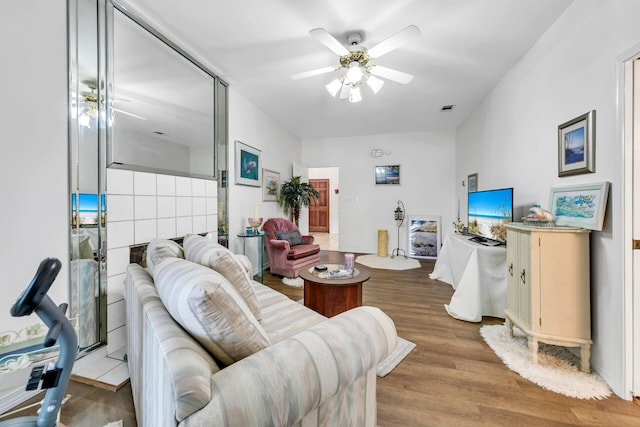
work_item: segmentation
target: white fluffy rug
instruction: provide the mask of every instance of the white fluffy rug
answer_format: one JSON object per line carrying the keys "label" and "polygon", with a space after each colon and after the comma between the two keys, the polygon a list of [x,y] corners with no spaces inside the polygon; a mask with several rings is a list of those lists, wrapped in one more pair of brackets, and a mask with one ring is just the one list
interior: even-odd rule
{"label": "white fluffy rug", "polygon": [[579,359],[572,353],[564,347],[550,345],[539,343],[538,364],[533,364],[530,357],[526,337],[518,329],[514,327],[514,338],[510,337],[504,325],[485,325],[480,328],[480,333],[486,342],[503,361],[508,368],[516,372],[521,376],[545,389],[579,399],[602,399],[611,395],[610,389],[596,373],[587,374],[579,370]]}
{"label": "white fluffy rug", "polygon": [[390,353],[388,357],[378,364],[376,371],[378,377],[384,377],[396,367],[417,345],[413,343],[400,337],[397,337],[397,343],[395,349]]}
{"label": "white fluffy rug", "polygon": [[369,255],[361,255],[356,258],[355,262],[373,268],[395,270],[405,270],[417,268],[421,266],[418,260],[410,258],[404,258],[404,256],[397,256],[393,258],[389,257],[379,257],[376,255],[371,254]]}
{"label": "white fluffy rug", "polygon": [[303,279],[299,277],[293,278],[283,277],[282,282],[286,285],[293,287],[303,287],[304,285],[304,281]]}

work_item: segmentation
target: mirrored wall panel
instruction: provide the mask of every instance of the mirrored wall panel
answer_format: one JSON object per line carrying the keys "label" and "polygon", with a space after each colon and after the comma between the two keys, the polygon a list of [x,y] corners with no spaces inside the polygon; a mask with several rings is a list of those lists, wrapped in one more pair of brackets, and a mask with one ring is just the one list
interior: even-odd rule
{"label": "mirrored wall panel", "polygon": [[113,7],[113,20],[107,42],[112,44],[108,57],[110,84],[107,88],[107,118],[113,131],[108,137],[108,166],[186,176],[209,178],[215,177],[214,156],[214,135],[215,77],[194,59],[116,2],[112,2]]}

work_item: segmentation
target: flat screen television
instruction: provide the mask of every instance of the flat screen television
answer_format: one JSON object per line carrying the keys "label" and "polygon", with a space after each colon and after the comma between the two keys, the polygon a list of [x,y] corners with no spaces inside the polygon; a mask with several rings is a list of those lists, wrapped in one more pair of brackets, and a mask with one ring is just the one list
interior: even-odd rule
{"label": "flat screen television", "polygon": [[513,188],[504,188],[492,190],[472,192],[468,193],[468,233],[474,236],[473,240],[481,243],[488,242],[506,243],[506,229],[505,224],[513,221]]}

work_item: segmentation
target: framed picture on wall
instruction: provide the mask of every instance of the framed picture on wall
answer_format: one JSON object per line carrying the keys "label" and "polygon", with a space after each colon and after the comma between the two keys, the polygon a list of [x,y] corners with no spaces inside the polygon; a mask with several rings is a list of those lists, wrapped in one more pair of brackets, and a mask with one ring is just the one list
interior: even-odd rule
{"label": "framed picture on wall", "polygon": [[434,259],[438,257],[441,245],[441,216],[408,216],[408,241],[407,256],[414,258]]}
{"label": "framed picture on wall", "polygon": [[475,173],[474,174],[468,175],[468,192],[476,192],[478,189],[478,175],[479,174]]}
{"label": "framed picture on wall", "polygon": [[260,187],[261,185],[261,151],[255,148],[236,140],[235,143],[235,168],[236,184]]}
{"label": "framed picture on wall", "polygon": [[400,165],[384,165],[380,166],[375,166],[375,185],[400,185]]}
{"label": "framed picture on wall", "polygon": [[595,110],[591,111],[566,122],[562,124],[558,127],[558,177],[595,172]]}
{"label": "framed picture on wall", "polygon": [[276,202],[278,198],[278,195],[280,183],[280,176],[279,172],[278,172],[262,168],[262,185],[263,201],[271,201]]}

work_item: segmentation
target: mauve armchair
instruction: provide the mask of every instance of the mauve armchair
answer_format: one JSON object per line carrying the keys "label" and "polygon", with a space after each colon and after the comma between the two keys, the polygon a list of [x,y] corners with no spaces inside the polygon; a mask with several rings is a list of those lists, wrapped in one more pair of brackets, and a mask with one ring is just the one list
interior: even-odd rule
{"label": "mauve armchair", "polygon": [[296,226],[290,221],[284,218],[270,218],[263,224],[267,249],[270,259],[270,273],[291,278],[297,277],[299,271],[302,267],[319,263],[319,255],[320,249],[319,245],[313,243],[315,237],[306,235],[302,236]]}

